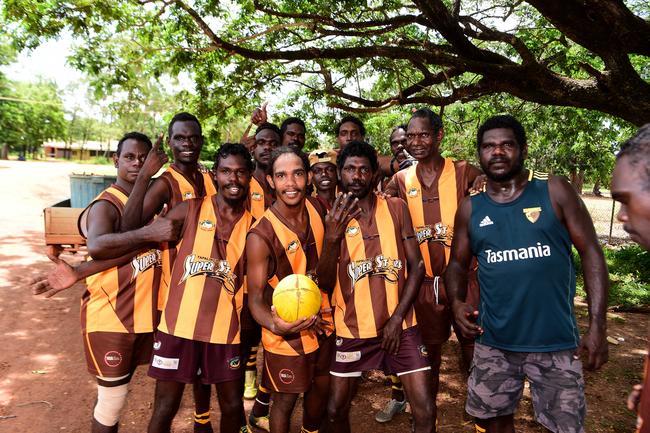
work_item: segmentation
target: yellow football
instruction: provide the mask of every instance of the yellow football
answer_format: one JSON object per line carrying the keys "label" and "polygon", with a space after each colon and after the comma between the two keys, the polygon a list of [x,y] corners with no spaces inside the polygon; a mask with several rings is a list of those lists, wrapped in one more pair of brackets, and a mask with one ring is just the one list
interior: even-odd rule
{"label": "yellow football", "polygon": [[320,310],[321,302],[321,294],[320,290],[313,280],[306,275],[298,274],[293,274],[285,277],[281,280],[275,288],[273,293],[272,302],[279,317],[288,322],[292,322],[307,317],[314,315]]}

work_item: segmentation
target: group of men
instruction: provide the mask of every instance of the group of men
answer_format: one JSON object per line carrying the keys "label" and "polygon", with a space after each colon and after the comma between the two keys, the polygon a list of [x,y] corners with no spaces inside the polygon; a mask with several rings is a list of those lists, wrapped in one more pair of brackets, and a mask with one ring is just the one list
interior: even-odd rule
{"label": "group of men", "polygon": [[[365,140],[364,123],[352,116],[344,117],[335,129],[339,149],[303,153],[307,127],[301,119],[289,118],[279,127],[267,121],[265,109],[254,112],[255,136],[244,144],[226,143],[219,148],[210,174],[198,164],[203,139],[200,122],[189,113],[178,113],[169,124],[167,142],[175,160],[158,179],[151,180],[167,161],[160,136],[154,146],[145,135],[130,132],[120,140],[115,158],[118,181],[95,199],[81,215],[79,225],[92,259],[72,269],[59,259],[47,283],[36,290],[52,294],[87,276],[87,289],[82,298],[82,332],[89,371],[97,377],[98,396],[92,419],[92,432],[116,432],[128,384],[137,364],[149,363],[149,375],[156,379],[155,401],[148,432],[169,432],[186,384],[194,384],[195,431],[211,431],[209,394],[214,383],[221,414],[219,432],[248,431],[242,396],[256,398],[249,423],[276,433],[288,432],[297,398],[304,394],[301,432],[350,432],[349,410],[363,372],[379,368],[391,376],[393,392],[388,406],[376,418],[386,422],[410,403],[415,433],[436,431],[436,406],[442,346],[454,328],[462,347],[462,369],[469,372],[467,412],[476,418],[476,432],[514,432],[513,417],[526,377],[530,382],[538,422],[553,432],[579,432],[584,430],[585,409],[581,354],[586,354],[586,368],[597,369],[607,360],[606,326],[607,270],[590,217],[577,194],[565,180],[523,168],[528,145],[523,127],[511,115],[489,118],[477,132],[477,151],[486,186],[470,195],[470,188],[482,172],[466,162],[441,157],[439,148],[445,132],[440,117],[427,108],[414,111],[407,125],[390,132],[394,159],[381,158]],[[277,315],[271,301],[274,286],[290,274],[305,274],[317,282],[322,294],[321,313],[288,324]],[[589,303],[590,330],[580,339],[573,311],[575,284],[571,245],[581,254]],[[263,375],[255,388],[255,359],[260,338],[263,348]]]}

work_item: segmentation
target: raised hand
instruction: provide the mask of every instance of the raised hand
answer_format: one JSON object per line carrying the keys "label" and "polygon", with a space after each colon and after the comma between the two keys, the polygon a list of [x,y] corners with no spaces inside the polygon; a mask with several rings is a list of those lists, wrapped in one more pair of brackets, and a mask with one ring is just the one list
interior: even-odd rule
{"label": "raised hand", "polygon": [[253,124],[252,123],[248,125],[248,126],[244,132],[240,140],[240,144],[244,145],[247,149],[248,151],[252,153],[255,147],[255,136],[250,136],[248,135],[250,131]]}
{"label": "raised hand", "polygon": [[252,114],[251,119],[251,123],[257,126],[258,126],[262,123],[267,122],[268,116],[267,112],[267,108],[266,108],[268,103],[266,101],[261,105],[263,106],[255,108]]}
{"label": "raised hand", "polygon": [[155,143],[149,152],[141,170],[142,174],[150,178],[154,176],[168,161],[168,157],[167,156],[162,148],[164,133],[160,133]]}
{"label": "raised hand", "polygon": [[360,216],[361,214],[361,210],[358,205],[358,199],[349,193],[348,193],[338,195],[331,209],[326,216],[325,221],[325,236],[329,239],[334,240],[338,240],[342,238],[347,226],[351,220]]}

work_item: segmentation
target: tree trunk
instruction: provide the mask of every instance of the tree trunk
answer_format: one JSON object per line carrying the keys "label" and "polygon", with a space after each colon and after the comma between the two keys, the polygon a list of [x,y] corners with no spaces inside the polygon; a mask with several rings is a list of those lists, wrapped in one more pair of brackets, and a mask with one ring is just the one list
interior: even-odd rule
{"label": "tree trunk", "polygon": [[592,191],[595,196],[602,197],[602,193],[600,190],[600,178],[597,178],[593,187]]}
{"label": "tree trunk", "polygon": [[4,159],[4,160],[8,159],[8,144],[4,143],[6,144],[3,144],[2,149],[0,152],[0,159]]}
{"label": "tree trunk", "polygon": [[573,170],[570,176],[570,182],[577,192],[579,194],[583,193],[582,192],[582,188],[584,183],[584,179],[585,175],[584,170],[578,170],[580,171]]}

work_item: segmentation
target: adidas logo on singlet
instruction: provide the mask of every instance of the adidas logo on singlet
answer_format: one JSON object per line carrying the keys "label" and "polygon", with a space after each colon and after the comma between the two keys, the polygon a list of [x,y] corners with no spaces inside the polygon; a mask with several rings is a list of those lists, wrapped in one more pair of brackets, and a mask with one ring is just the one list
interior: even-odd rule
{"label": "adidas logo on singlet", "polygon": [[479,224],[479,227],[485,227],[483,226],[493,225],[494,223],[490,218],[489,216],[485,216],[481,221]]}
{"label": "adidas logo on singlet", "polygon": [[551,251],[550,246],[541,244],[539,241],[535,246],[531,246],[522,248],[505,250],[499,251],[485,250],[487,258],[487,263],[497,263],[531,259],[543,257],[551,257]]}

